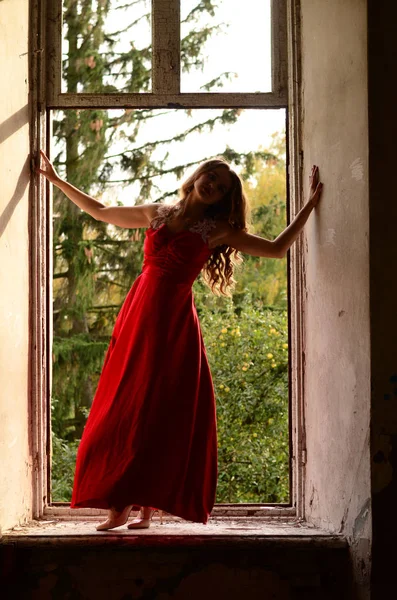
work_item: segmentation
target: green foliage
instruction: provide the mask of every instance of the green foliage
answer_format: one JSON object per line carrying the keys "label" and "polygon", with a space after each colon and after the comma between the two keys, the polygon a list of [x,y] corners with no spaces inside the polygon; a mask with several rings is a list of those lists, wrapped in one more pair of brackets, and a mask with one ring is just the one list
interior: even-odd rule
{"label": "green foliage", "polygon": [[52,438],[52,497],[54,501],[61,502],[70,502],[73,483],[75,462],[79,440],[68,442],[58,436],[53,431]]}
{"label": "green foliage", "polygon": [[218,307],[203,308],[203,292],[198,284],[195,295],[216,394],[218,426],[219,475],[218,480],[217,502],[287,502],[289,497],[288,396],[288,363],[287,314],[284,310],[256,308],[247,296],[242,304],[236,306],[233,300],[223,300]]}
{"label": "green foliage", "polygon": [[[202,311],[202,302],[204,291],[196,284],[196,304],[201,314],[201,324],[213,378],[217,404],[219,469],[217,502],[275,503],[288,501],[289,495],[288,430],[288,355],[286,311],[255,308],[247,298],[242,310],[237,310],[232,300],[223,300],[223,307]],[[66,443],[63,427],[68,421],[60,412],[59,404],[55,401],[52,408],[57,417],[54,422],[62,426],[53,432],[53,497],[58,501],[69,501],[70,497],[78,439]],[[58,359],[66,360],[75,349],[70,346],[59,351]],[[82,339],[80,356],[83,361],[86,346]],[[83,372],[87,373],[88,363],[86,358]],[[98,348],[98,358],[102,356],[102,348]]]}
{"label": "green foliage", "polygon": [[76,425],[85,420],[88,413],[87,407],[81,403],[82,391],[87,385],[91,393],[95,389],[108,345],[108,339],[101,341],[93,340],[88,334],[77,334],[70,337],[55,336],[53,343],[53,376],[57,383],[56,389],[52,399],[52,427],[54,434],[64,439],[74,439],[76,430]]}
{"label": "green foliage", "polygon": [[[285,310],[267,310],[266,304],[281,309],[286,308],[286,286],[285,263],[247,257],[232,301],[211,297],[200,281],[195,284],[196,298],[217,392],[219,428],[219,502],[280,502],[288,498],[288,478],[286,349],[278,347],[286,338]],[[55,501],[68,501],[70,497],[76,450],[92,400],[115,319],[126,294],[141,269],[144,236],[142,230],[124,230],[93,219],[67,200],[61,192],[54,190],[54,334],[52,419],[53,436],[52,493]],[[224,110],[170,138],[157,136],[155,140],[137,144],[142,126],[165,111],[137,110],[106,111],[95,109],[58,112],[53,120],[57,168],[72,184],[99,198],[114,183],[124,186],[133,184],[139,202],[162,199],[175,194],[176,190],[164,190],[161,175],[182,177],[186,169],[212,156],[203,156],[194,163],[167,165],[168,154],[162,157],[156,151],[176,143],[180,144],[196,133],[235,123],[241,112],[237,109]],[[120,52],[115,50],[120,32],[105,32],[103,25],[113,4],[107,0],[92,4],[91,0],[64,0],[65,35],[68,51],[63,67],[64,87],[69,92],[149,91],[151,82],[151,47],[138,49],[132,44]],[[283,228],[285,217],[285,166],[281,151],[282,144],[271,149],[240,153],[226,146],[224,158],[241,170],[250,196],[254,201],[253,230],[270,238]],[[185,20],[192,28],[182,40],[182,60],[185,70],[202,68],[204,61],[201,50],[208,37],[220,24],[198,28],[200,13],[215,16],[216,3],[211,0],[199,0]],[[207,91],[231,75],[224,72],[203,86]],[[142,10],[135,24],[146,17],[147,0],[135,0]],[[265,354],[274,354],[276,366],[272,367]],[[125,27],[133,40],[134,22]]]}
{"label": "green foliage", "polygon": [[[286,174],[285,161],[282,154],[285,147],[285,134],[274,136],[273,143],[268,150],[268,158],[266,162],[257,158],[252,166],[252,173],[245,185],[252,209],[251,222],[251,232],[271,240],[275,239],[286,226]],[[236,292],[240,295],[244,295],[248,290],[257,306],[275,306],[287,309],[287,263],[286,258],[281,260],[265,260],[261,258],[250,256],[244,256],[244,265],[239,274]]]}

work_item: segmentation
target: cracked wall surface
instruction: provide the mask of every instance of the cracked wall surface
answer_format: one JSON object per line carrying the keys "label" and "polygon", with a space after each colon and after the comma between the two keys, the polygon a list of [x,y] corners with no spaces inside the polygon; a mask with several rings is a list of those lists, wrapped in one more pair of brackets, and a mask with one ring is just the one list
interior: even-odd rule
{"label": "cracked wall surface", "polygon": [[324,188],[322,201],[306,225],[304,322],[305,326],[304,350],[306,363],[304,385],[307,449],[306,480],[306,515],[309,521],[330,531],[344,533],[350,541],[356,580],[361,598],[368,597],[370,568],[371,523],[370,450],[370,334],[368,145],[367,18],[365,0],[325,2],[301,1],[302,32],[302,103],[303,113],[302,134],[305,192],[308,187],[308,177],[312,163],[319,165]]}

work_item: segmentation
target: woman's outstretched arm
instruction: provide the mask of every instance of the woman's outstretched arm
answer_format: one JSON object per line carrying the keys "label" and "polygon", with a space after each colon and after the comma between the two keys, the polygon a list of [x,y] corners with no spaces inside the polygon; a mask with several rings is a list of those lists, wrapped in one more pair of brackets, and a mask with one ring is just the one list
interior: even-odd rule
{"label": "woman's outstretched arm", "polygon": [[148,227],[151,221],[155,217],[159,204],[147,204],[131,207],[107,207],[89,195],[83,192],[71,184],[61,179],[44,152],[40,151],[41,155],[41,165],[37,168],[37,172],[43,174],[49,181],[55,185],[76,205],[97,220],[103,221],[118,226],[129,228],[133,228]]}
{"label": "woman's outstretched arm", "polygon": [[317,166],[313,166],[310,177],[310,188],[309,199],[285,230],[274,240],[269,240],[246,232],[233,229],[227,224],[221,224],[214,231],[209,240],[210,247],[214,247],[218,245],[225,244],[238,250],[253,256],[277,258],[283,258],[290,247],[299,235],[312,211],[318,203],[320,199],[323,186],[319,179],[319,170]]}

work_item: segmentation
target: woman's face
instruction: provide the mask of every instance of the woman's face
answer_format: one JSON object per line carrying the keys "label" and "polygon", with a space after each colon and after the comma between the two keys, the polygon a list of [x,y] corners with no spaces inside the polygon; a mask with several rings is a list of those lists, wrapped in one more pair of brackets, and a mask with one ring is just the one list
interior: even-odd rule
{"label": "woman's face", "polygon": [[194,188],[196,195],[200,201],[206,204],[214,204],[220,201],[231,189],[233,184],[232,175],[226,167],[220,166],[203,173],[197,178],[194,184]]}

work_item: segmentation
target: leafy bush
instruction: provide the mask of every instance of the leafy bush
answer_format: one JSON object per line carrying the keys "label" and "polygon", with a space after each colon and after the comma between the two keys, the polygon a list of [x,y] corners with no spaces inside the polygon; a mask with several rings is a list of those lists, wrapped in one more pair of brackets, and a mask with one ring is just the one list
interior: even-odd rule
{"label": "leafy bush", "polygon": [[217,502],[287,502],[289,497],[288,395],[288,368],[287,313],[283,310],[258,309],[248,301],[242,310],[237,311],[231,300],[223,311],[207,312],[200,318],[214,383],[217,405],[219,469]]}
{"label": "leafy bush", "polygon": [[[219,469],[217,502],[287,502],[289,495],[288,397],[288,369],[287,314],[285,310],[258,309],[247,299],[243,307],[235,306],[232,301],[221,302],[222,309],[207,310],[200,316],[202,329],[212,373],[217,403]],[[78,440],[68,442],[53,433],[52,494],[55,501],[70,501]]]}
{"label": "leafy bush", "polygon": [[77,449],[80,440],[68,441],[58,437],[53,431],[52,438],[52,500],[58,502],[70,502],[71,497]]}

